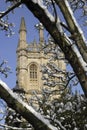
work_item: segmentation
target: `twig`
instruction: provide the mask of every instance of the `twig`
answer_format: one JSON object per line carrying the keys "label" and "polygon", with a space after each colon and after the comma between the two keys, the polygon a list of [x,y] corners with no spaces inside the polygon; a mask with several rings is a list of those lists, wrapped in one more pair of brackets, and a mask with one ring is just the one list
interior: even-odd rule
{"label": "twig", "polygon": [[14,5],[12,6],[3,13],[0,15],[0,19],[6,15],[11,11],[20,5],[21,5],[22,2],[20,1],[18,2]]}

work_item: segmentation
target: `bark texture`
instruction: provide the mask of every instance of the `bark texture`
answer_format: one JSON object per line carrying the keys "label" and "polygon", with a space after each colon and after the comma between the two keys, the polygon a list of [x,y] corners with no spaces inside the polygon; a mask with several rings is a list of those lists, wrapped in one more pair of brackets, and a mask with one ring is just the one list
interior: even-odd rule
{"label": "bark texture", "polygon": [[[79,57],[78,54],[79,51],[80,54],[79,50],[80,50],[80,52],[82,48],[82,53],[84,50],[84,54],[86,54],[85,49],[84,47],[81,47],[86,45],[83,43],[82,46],[81,44],[78,51],[78,48],[76,46],[77,50],[73,48],[75,47],[74,44],[70,44],[69,42],[70,42],[62,32],[60,31],[58,26],[61,26],[57,24],[59,23],[55,23],[55,21],[49,13],[43,5],[42,7],[39,3],[38,5],[38,2],[34,2],[29,0],[25,0],[27,1],[24,1],[24,3],[29,10],[31,10],[31,11],[34,15],[36,17],[40,20],[40,23],[41,21],[47,30],[51,35],[55,41],[56,44],[58,44],[64,53],[65,54],[65,58],[68,60],[72,67],[79,80],[79,81],[86,96],[87,98],[87,65],[86,67],[87,63],[83,66],[83,63],[87,60],[85,57],[85,61],[84,60],[83,55],[80,55],[79,53]],[[76,28],[73,23],[72,21],[72,25],[73,25],[71,29],[72,29]],[[79,59],[81,59],[82,58],[83,62]],[[60,0],[58,1],[62,2]],[[77,29],[73,30],[74,31]],[[78,38],[77,36],[76,38]]]}
{"label": "bark texture", "polygon": [[63,1],[57,0],[55,0],[55,1],[59,7],[60,7],[61,11],[62,12],[67,24],[71,34],[71,36],[75,42],[75,43],[77,46],[80,52],[83,57],[83,58],[87,63],[87,48],[86,43],[85,45],[86,40],[80,27],[75,19],[74,15],[69,5],[67,0],[61,0]]}
{"label": "bark texture", "polygon": [[22,116],[28,121],[32,124],[35,130],[58,130],[50,124],[48,120],[45,119],[38,113],[30,106],[23,102],[17,95],[12,92],[12,89],[11,91],[9,87],[8,89],[8,87],[4,82],[0,81],[0,96],[8,105],[10,107],[20,114]]}

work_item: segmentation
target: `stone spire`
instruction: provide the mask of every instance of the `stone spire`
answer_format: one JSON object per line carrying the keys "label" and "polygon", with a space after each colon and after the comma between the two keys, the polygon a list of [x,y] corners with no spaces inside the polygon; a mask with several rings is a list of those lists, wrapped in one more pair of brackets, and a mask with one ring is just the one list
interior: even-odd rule
{"label": "stone spire", "polygon": [[24,31],[27,32],[26,27],[25,21],[23,16],[21,19],[21,22],[19,32],[20,34],[20,31]]}
{"label": "stone spire", "polygon": [[27,32],[24,18],[22,16],[19,30],[19,40],[16,53],[17,53],[17,69],[16,67],[17,75],[17,79],[18,85],[19,87],[24,89],[25,91],[27,87],[27,50],[26,49],[28,45],[26,39],[26,32]]}
{"label": "stone spire", "polygon": [[26,36],[27,31],[25,21],[23,16],[21,19],[21,22],[19,30],[19,37],[18,50],[24,48],[25,49],[27,45]]}

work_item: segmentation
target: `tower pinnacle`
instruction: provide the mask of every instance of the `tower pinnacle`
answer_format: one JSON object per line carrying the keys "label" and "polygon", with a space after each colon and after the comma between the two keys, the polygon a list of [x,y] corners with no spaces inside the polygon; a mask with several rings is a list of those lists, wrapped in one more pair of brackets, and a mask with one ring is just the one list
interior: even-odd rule
{"label": "tower pinnacle", "polygon": [[44,42],[44,28],[42,24],[43,23],[38,23],[40,24],[36,24],[35,27],[38,29],[39,33],[39,39],[41,46]]}
{"label": "tower pinnacle", "polygon": [[22,17],[21,20],[19,32],[19,42],[18,46],[22,47],[22,48],[26,46],[26,35],[27,31],[24,17]]}
{"label": "tower pinnacle", "polygon": [[26,31],[27,33],[25,21],[23,16],[21,19],[21,22],[19,32],[22,31]]}
{"label": "tower pinnacle", "polygon": [[17,53],[17,69],[16,67],[17,73],[17,85],[21,88],[25,89],[26,91],[27,83],[27,52],[26,50],[27,46],[26,35],[27,29],[26,31],[26,26],[25,21],[23,16],[21,19],[21,22],[19,32],[19,40],[16,53]]}

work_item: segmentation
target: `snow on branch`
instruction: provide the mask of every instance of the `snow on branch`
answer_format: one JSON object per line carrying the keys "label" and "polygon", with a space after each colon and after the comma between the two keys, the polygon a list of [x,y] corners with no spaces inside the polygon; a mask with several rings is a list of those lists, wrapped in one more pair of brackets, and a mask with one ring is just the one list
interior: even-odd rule
{"label": "snow on branch", "polygon": [[11,89],[1,80],[0,81],[0,97],[4,100],[5,100],[9,107],[10,107],[15,110],[16,110],[16,112],[20,113],[22,116],[34,126],[34,128],[38,128],[36,129],[40,130],[44,129],[49,130],[57,130],[55,127],[50,124],[48,120],[45,119],[38,113],[30,106],[28,105],[19,98],[18,97],[17,95],[13,93]]}
{"label": "snow on branch", "polygon": [[70,7],[69,2],[66,0],[59,1],[55,0],[55,1],[60,8],[63,15],[65,19],[71,34],[71,37],[73,37],[73,41],[75,41],[75,45],[76,45],[79,51],[83,57],[84,61],[86,61],[87,63],[87,42],[84,36],[83,32],[80,27],[75,18],[71,8]]}
{"label": "snow on branch", "polygon": [[[83,59],[86,59],[87,60],[86,58],[84,58],[83,57],[82,53],[79,51],[81,49],[81,45],[80,47],[80,49],[77,49],[78,48],[76,44],[70,39],[65,34],[62,30],[61,32],[58,27],[60,27],[62,26],[58,23],[55,24],[55,19],[50,12],[48,12],[47,8],[42,3],[41,1],[41,5],[39,2],[38,4],[38,0],[34,1],[35,0],[25,0],[27,1],[23,1],[23,2],[26,6],[35,16],[36,17],[37,17],[47,30],[50,34],[54,40],[56,44],[58,44],[61,49],[64,53],[65,54],[65,58],[68,60],[77,76],[79,80],[83,90],[86,96],[87,96],[87,73],[84,69],[86,68],[82,66],[82,61],[86,62],[85,61],[85,60]],[[58,2],[60,2],[60,4],[64,7],[65,7],[65,4],[61,4],[62,1],[63,1],[65,0],[60,1],[55,0],[56,4]],[[83,39],[79,42],[81,42],[81,44],[78,45],[80,45],[82,44],[82,40],[84,44],[84,37],[80,37]],[[82,34],[83,33],[79,32],[80,36],[79,34],[79,38]],[[84,52],[85,52],[84,48],[82,46],[82,51],[83,52],[84,49]],[[79,56],[82,58],[82,60],[80,60]],[[74,43],[75,45],[72,48],[72,46]],[[59,8],[59,4],[57,4],[58,6]],[[78,57],[78,52],[79,54],[79,55]],[[83,64],[86,65],[85,63]],[[62,8],[64,9],[66,8],[64,8]],[[75,51],[77,50],[77,52]],[[67,19],[68,21],[68,18]],[[85,54],[87,53],[84,53]]]}
{"label": "snow on branch", "polygon": [[19,2],[15,2],[15,4],[8,8],[6,11],[0,12],[0,19],[5,16],[14,9],[19,6],[20,6],[21,2],[22,1],[17,1]]}
{"label": "snow on branch", "polygon": [[[74,53],[78,59],[79,63],[83,64],[81,63],[83,62],[84,64],[82,66],[85,72],[86,72],[86,64],[78,49],[77,48],[77,46],[73,45],[73,43],[63,31],[61,26],[62,25],[58,23],[62,21],[59,20],[59,16],[58,19],[59,22],[56,24],[55,23],[55,19],[52,15],[47,9],[46,6],[44,6],[42,2],[38,2],[38,0],[35,1],[33,0],[32,1],[30,4],[28,0],[27,1],[26,3],[25,1],[26,6],[29,7],[29,8],[35,15],[36,16],[40,19],[43,24],[44,25],[45,25],[51,35],[53,36],[54,40],[56,40],[55,44],[56,43],[57,43],[63,51],[67,51],[65,53],[70,50],[72,52],[70,53],[74,52]],[[34,5],[37,10],[35,10],[35,13],[32,9],[30,5],[33,5],[34,8]],[[40,11],[41,10],[40,14],[38,13],[37,13],[39,8]],[[79,30],[80,30],[78,26],[76,25],[78,24],[75,24]],[[50,30],[48,26],[50,25],[51,30]],[[78,32],[82,34],[82,32],[80,31]],[[78,58],[78,53],[79,55],[80,58]],[[73,18],[74,20],[71,21],[75,21],[75,19]],[[69,10],[70,12],[71,14],[71,10]],[[43,17],[39,17],[42,16],[43,13]],[[56,33],[54,36],[54,32]],[[74,60],[75,55],[73,58]],[[47,19],[47,22],[44,22],[46,21]],[[52,29],[54,31],[51,31]],[[83,39],[84,41],[84,36]],[[62,40],[62,44],[61,42]],[[77,52],[75,51],[77,50]],[[68,57],[69,59],[69,55]],[[70,56],[70,57],[73,57],[71,56]],[[65,3],[66,5],[66,2]],[[42,11],[42,14],[41,13]],[[45,18],[45,21],[44,20]],[[68,49],[65,49],[66,48]],[[73,54],[70,54],[71,55]]]}
{"label": "snow on branch", "polygon": [[[0,124],[0,126],[7,130],[9,129],[14,130],[22,130],[23,128],[14,127],[3,124]],[[28,130],[31,130],[31,128],[28,128]]]}
{"label": "snow on branch", "polygon": [[8,77],[8,73],[11,73],[11,69],[8,65],[7,67],[7,62],[8,61],[4,60],[0,63],[0,73],[4,75],[5,75],[6,79]]}
{"label": "snow on branch", "polygon": [[[20,6],[22,2],[20,1],[22,0],[9,1],[11,0],[6,0],[6,2],[11,2],[11,3],[10,7],[7,7],[7,9],[3,11],[0,11],[0,30],[4,30],[6,32],[6,36],[10,37],[10,36],[14,34],[13,30],[12,32],[12,27],[14,27],[14,24],[13,23],[9,23],[8,20],[8,14],[15,9],[15,8]],[[2,17],[6,16],[6,20]],[[8,33],[7,34],[7,32],[8,32]]]}
{"label": "snow on branch", "polygon": [[74,11],[75,11],[80,8],[83,8],[85,6],[86,2],[86,0],[68,0],[70,3],[71,7],[73,10]]}

